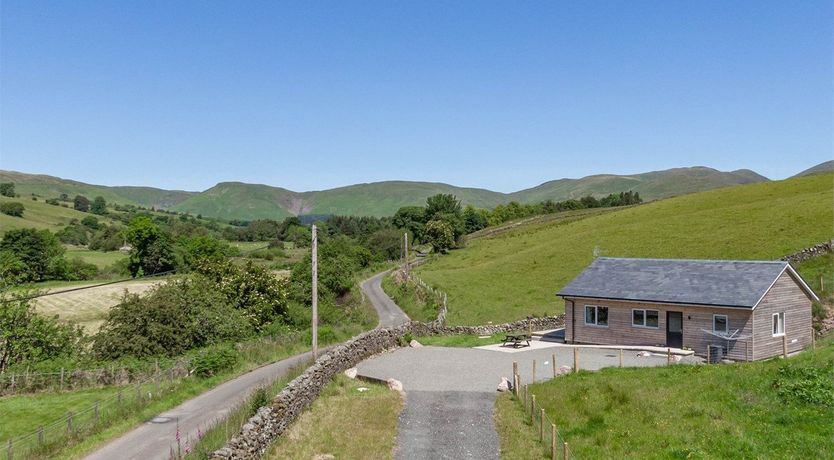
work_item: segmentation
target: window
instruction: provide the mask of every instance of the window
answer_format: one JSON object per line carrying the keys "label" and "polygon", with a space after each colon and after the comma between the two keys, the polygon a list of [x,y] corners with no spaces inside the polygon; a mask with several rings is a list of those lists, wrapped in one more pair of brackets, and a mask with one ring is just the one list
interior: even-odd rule
{"label": "window", "polygon": [[713,315],[713,332],[728,333],[728,319],[727,315]]}
{"label": "window", "polygon": [[774,313],[772,316],[773,336],[781,336],[785,335],[785,328],[784,311],[779,313]]}
{"label": "window", "polygon": [[608,307],[601,306],[585,305],[585,324],[590,325],[608,327]]}
{"label": "window", "polygon": [[632,309],[632,326],[638,327],[658,328],[658,320],[659,314],[658,310]]}

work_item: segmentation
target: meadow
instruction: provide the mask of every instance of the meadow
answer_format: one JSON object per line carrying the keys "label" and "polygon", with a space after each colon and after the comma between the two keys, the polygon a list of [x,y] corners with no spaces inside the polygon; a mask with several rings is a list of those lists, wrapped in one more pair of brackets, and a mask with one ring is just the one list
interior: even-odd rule
{"label": "meadow", "polygon": [[[571,374],[543,383],[530,385],[529,390],[554,422],[576,458],[783,458],[787,459],[830,458],[834,450],[834,338],[819,341],[817,350],[805,352],[786,361],[778,359],[761,362],[709,366],[699,365],[678,365],[654,368],[607,368],[599,371]],[[538,431],[529,424],[529,416],[524,416],[520,404],[507,396],[501,396],[496,406],[496,421],[502,445],[502,459],[543,458],[544,450],[537,445]]]}
{"label": "meadow", "polygon": [[510,321],[532,315],[558,314],[564,310],[563,301],[554,295],[587,266],[595,256],[628,257],[742,259],[776,259],[806,247],[832,239],[834,212],[831,202],[834,180],[830,173],[781,181],[729,187],[672,198],[575,220],[534,223],[519,226],[493,236],[470,240],[464,248],[436,258],[415,270],[426,282],[448,293],[449,307],[448,321],[453,324],[479,324]]}
{"label": "meadow", "polygon": [[[14,217],[0,213],[0,235],[8,230],[26,228],[47,229],[56,232],[68,224],[74,219],[81,220],[91,214],[73,210],[71,202],[68,208],[47,204],[42,197],[35,201],[25,196],[14,198],[0,196],[0,203],[17,202],[22,203],[25,209],[22,217]],[[112,220],[105,217],[95,216],[101,221],[108,224],[112,224]]]}

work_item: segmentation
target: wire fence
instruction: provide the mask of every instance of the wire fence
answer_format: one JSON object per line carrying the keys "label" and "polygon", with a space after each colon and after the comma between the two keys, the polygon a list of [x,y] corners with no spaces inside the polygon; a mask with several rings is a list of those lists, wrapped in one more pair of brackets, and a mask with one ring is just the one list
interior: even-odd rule
{"label": "wire fence", "polygon": [[539,443],[542,445],[544,455],[553,460],[567,460],[576,458],[570,451],[570,447],[567,441],[553,420],[547,415],[545,410],[536,400],[536,396],[528,391],[528,385],[525,384],[516,394],[515,399],[522,404],[526,417],[529,417],[529,422],[537,434]]}

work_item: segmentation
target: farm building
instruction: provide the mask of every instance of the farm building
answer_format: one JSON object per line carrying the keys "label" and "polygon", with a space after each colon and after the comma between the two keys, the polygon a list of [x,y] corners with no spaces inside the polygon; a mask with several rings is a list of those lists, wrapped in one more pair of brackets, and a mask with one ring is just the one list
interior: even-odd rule
{"label": "farm building", "polygon": [[571,343],[614,345],[646,345],[693,349],[697,354],[706,355],[708,347],[713,357],[722,356],[735,360],[759,360],[782,354],[786,343],[789,354],[811,345],[812,338],[812,322],[811,303],[820,300],[790,265],[782,261],[746,261],[598,258],[578,276],[558,293],[565,301],[565,341]]}

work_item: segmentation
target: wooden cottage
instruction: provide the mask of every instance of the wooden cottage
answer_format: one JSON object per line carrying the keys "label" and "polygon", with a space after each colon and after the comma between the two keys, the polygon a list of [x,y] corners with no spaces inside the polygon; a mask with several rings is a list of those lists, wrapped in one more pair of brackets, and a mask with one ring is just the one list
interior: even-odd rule
{"label": "wooden cottage", "polygon": [[713,355],[720,350],[723,356],[735,360],[760,360],[781,354],[786,343],[789,354],[810,346],[812,338],[811,303],[820,300],[791,266],[784,261],[745,261],[599,258],[557,294],[565,299],[565,338],[568,343],[619,345],[646,345],[693,349],[698,355],[706,355],[709,346]]}

